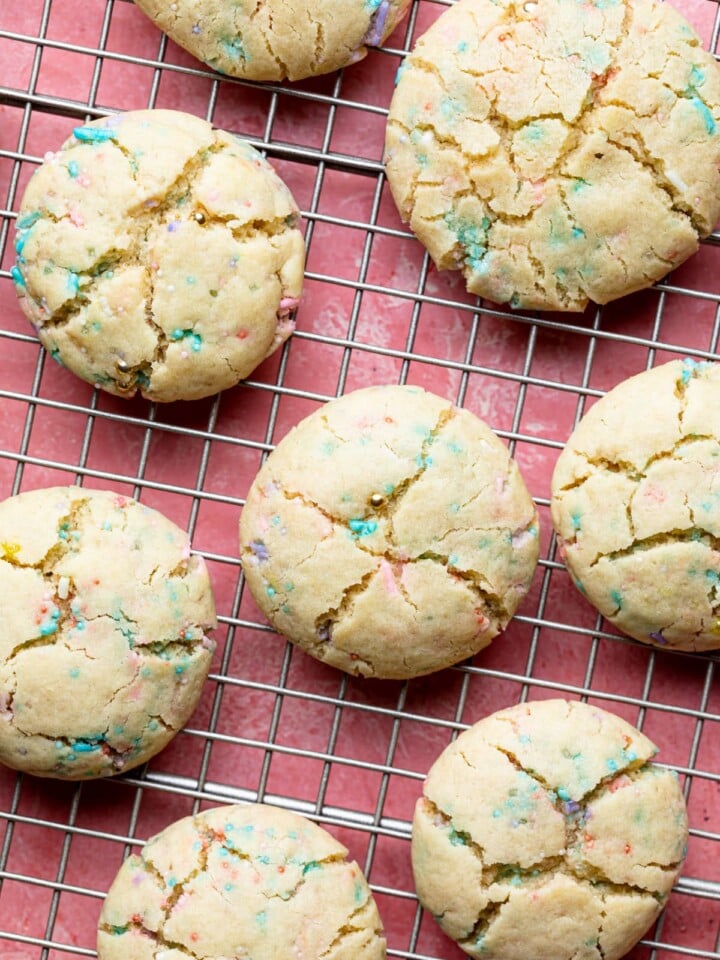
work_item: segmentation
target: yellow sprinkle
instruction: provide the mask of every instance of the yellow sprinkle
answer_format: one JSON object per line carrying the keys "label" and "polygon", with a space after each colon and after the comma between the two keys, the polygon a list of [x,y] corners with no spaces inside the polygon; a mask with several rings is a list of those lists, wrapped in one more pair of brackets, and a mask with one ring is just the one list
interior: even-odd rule
{"label": "yellow sprinkle", "polygon": [[2,550],[3,556],[11,562],[16,560],[18,553],[22,550],[22,545],[18,543],[0,542],[0,549]]}

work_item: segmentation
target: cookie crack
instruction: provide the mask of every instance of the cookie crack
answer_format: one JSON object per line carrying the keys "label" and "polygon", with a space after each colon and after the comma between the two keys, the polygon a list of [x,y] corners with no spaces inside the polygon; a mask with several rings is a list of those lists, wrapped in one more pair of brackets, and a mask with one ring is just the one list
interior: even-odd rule
{"label": "cookie crack", "polygon": [[[634,132],[625,127],[620,136],[615,136],[605,129],[604,132],[609,142],[616,148],[626,153],[641,167],[649,172],[655,186],[666,196],[669,208],[673,212],[681,215],[687,219],[699,237],[705,236],[712,228],[703,223],[698,213],[687,203],[681,200],[679,189],[666,174],[664,161],[652,155],[639,132]],[[665,263],[673,262],[660,259]]]}
{"label": "cookie crack", "polygon": [[676,529],[633,540],[627,547],[605,553],[598,553],[588,564],[589,569],[595,566],[600,562],[605,560],[612,562],[634,554],[649,551],[658,546],[687,543],[701,543],[714,551],[720,551],[720,537],[715,536],[703,528],[695,526],[682,529]]}

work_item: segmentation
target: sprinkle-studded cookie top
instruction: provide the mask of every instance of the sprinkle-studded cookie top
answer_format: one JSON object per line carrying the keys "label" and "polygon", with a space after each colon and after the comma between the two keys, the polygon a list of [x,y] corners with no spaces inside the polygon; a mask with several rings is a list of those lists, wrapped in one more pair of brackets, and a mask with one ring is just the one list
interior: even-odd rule
{"label": "sprinkle-studded cookie top", "polygon": [[170,4],[162,0],[136,0],[137,5],[171,38],[205,63],[224,74],[256,80],[295,80],[330,72],[363,59],[369,47],[379,46],[391,33],[406,11],[410,0],[345,0],[341,5],[325,0],[233,0],[178,0]]}
{"label": "sprinkle-studded cookie top", "polygon": [[386,152],[388,179],[400,211],[441,269],[461,269],[471,292],[515,307],[581,311],[590,299],[600,304],[651,284],[693,253],[720,216],[720,69],[683,18],[668,4],[645,0],[460,0],[431,26],[401,67],[388,121]]}
{"label": "sprinkle-studded cookie top", "polygon": [[288,337],[293,327],[289,318],[301,294],[305,243],[296,225],[299,213],[289,190],[254,148],[186,113],[157,110],[139,111],[78,127],[57,153],[49,154],[28,185],[17,220],[17,262],[12,271],[21,305],[51,355],[83,379],[117,395],[132,396],[137,391],[156,401],[206,397],[237,383]]}
{"label": "sprinkle-studded cookie top", "polygon": [[280,631],[311,654],[350,673],[390,678],[411,677],[446,667],[483,649],[507,624],[529,588],[539,551],[537,514],[518,469],[500,439],[476,416],[418,388],[386,386],[357,391],[323,406],[286,436],[263,466],[251,488],[240,522],[241,557],[248,585],[265,614]]}
{"label": "sprinkle-studded cookie top", "polygon": [[71,487],[35,490],[0,503],[0,608],[4,612],[0,649],[0,762],[40,776],[74,779],[109,776],[142,763],[163,748],[187,720],[198,701],[215,645],[205,634],[215,626],[215,612],[207,570],[201,558],[191,556],[188,535],[156,511],[113,493]]}
{"label": "sprinkle-studded cookie top", "polygon": [[608,620],[636,639],[659,646],[693,650],[720,648],[720,364],[674,361],[626,380],[595,404],[570,437],[556,467],[552,482],[552,514],[567,565],[578,587]]}
{"label": "sprinkle-studded cookie top", "polygon": [[431,769],[413,823],[412,858],[417,891],[423,905],[470,956],[492,960],[616,960],[627,952],[657,916],[669,893],[684,859],[688,828],[684,801],[676,775],[648,761],[657,752],[653,744],[632,726],[605,711],[582,703],[553,700],[523,704],[499,712],[472,726],[443,752]]}
{"label": "sprinkle-studded cookie top", "polygon": [[300,960],[384,960],[386,952],[382,926],[370,889],[357,863],[347,861],[348,851],[326,831],[302,817],[275,807],[257,805],[220,807],[177,821],[147,843],[139,856],[131,856],[121,868],[109,892],[100,917],[98,937],[98,960],[150,960],[155,957],[179,958],[276,960],[290,957]]}

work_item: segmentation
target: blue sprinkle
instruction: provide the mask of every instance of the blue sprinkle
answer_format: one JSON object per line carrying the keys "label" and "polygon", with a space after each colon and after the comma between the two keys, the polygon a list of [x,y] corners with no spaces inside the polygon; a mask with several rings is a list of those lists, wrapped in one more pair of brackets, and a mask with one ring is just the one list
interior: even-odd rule
{"label": "blue sprinkle", "polygon": [[28,230],[43,216],[38,210],[22,217],[17,220],[16,225],[17,230]]}
{"label": "blue sprinkle", "polygon": [[348,524],[350,528],[357,537],[364,537],[372,534],[378,529],[378,522],[374,520],[350,519]]}
{"label": "blue sprinkle", "polygon": [[69,292],[75,295],[79,292],[79,276],[72,271],[68,271],[67,282],[67,288]]}
{"label": "blue sprinkle", "polygon": [[622,608],[622,593],[618,590],[613,590],[610,595],[617,608],[620,609]]}
{"label": "blue sprinkle", "polygon": [[73,748],[76,752],[81,753],[91,752],[95,750],[99,749],[99,744],[90,743],[85,741],[77,741],[73,743]]}
{"label": "blue sprinkle", "polygon": [[611,758],[606,761],[606,766],[610,772],[616,772],[618,769],[618,764],[615,760]]}
{"label": "blue sprinkle", "polygon": [[706,103],[697,96],[690,97],[690,102],[703,119],[706,131],[708,135],[715,135],[717,127],[713,116]]}
{"label": "blue sprinkle", "polygon": [[83,126],[74,129],[73,134],[76,139],[83,142],[103,142],[117,139],[117,134],[115,130],[107,127]]}
{"label": "blue sprinkle", "polygon": [[79,166],[77,162],[71,159],[68,164],[68,172],[71,178],[77,178],[79,171]]}
{"label": "blue sprinkle", "polygon": [[564,787],[558,787],[556,792],[559,798],[564,801],[570,801],[571,799],[569,792]]}
{"label": "blue sprinkle", "polygon": [[11,268],[10,273],[11,277],[15,284],[19,289],[25,289],[26,285],[25,280],[18,266],[15,265]]}
{"label": "blue sprinkle", "polygon": [[275,588],[270,585],[268,585],[266,589],[266,592],[268,596],[272,598],[275,594],[276,592]]}

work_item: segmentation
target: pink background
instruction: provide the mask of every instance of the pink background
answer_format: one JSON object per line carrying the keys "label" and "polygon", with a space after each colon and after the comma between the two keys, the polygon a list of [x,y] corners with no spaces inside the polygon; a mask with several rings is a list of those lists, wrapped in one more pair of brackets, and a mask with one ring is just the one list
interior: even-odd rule
{"label": "pink background", "polygon": [[[575,591],[551,544],[547,499],[554,461],[582,408],[627,375],[680,355],[716,356],[720,292],[719,236],[657,288],[579,316],[509,314],[468,297],[456,275],[438,274],[398,218],[381,171],[384,122],[400,55],[444,7],[420,0],[384,49],[344,72],[293,85],[265,86],[234,82],[213,74],[162,36],[135,6],[124,0],[0,0],[0,494],[75,481],[136,495],[191,530],[194,548],[208,557],[221,621],[213,673],[189,727],[145,769],[108,782],[77,785],[35,780],[0,769],[0,956],[5,960],[93,956],[100,901],[127,851],[174,819],[206,805],[256,797],[285,804],[328,825],[366,869],[386,924],[391,957],[455,959],[463,955],[416,906],[409,862],[409,820],[427,768],[457,729],[522,698],[585,697],[641,726],[661,746],[660,760],[688,775],[692,835],[685,873],[659,926],[630,956],[636,960],[720,957],[720,688],[712,675],[718,657],[655,652],[614,634]],[[351,680],[287,647],[266,625],[248,593],[239,594],[236,530],[241,504],[264,452],[321,401],[365,384],[419,383],[483,416],[512,446],[542,515],[542,558],[531,594],[504,635],[470,664],[407,683]],[[151,105],[191,111],[262,146],[301,204],[309,247],[306,286],[293,339],[246,383],[217,398],[154,408],[144,400],[123,401],[99,394],[45,357],[16,304],[11,282],[13,221],[24,184],[45,152],[56,148],[84,116]],[[683,0],[679,5],[710,46],[717,6],[709,0]]]}

